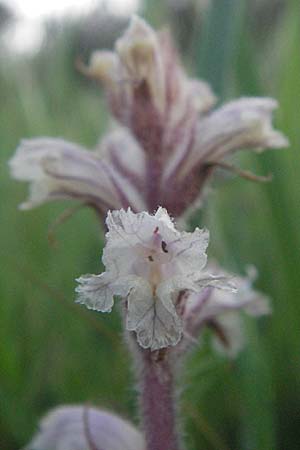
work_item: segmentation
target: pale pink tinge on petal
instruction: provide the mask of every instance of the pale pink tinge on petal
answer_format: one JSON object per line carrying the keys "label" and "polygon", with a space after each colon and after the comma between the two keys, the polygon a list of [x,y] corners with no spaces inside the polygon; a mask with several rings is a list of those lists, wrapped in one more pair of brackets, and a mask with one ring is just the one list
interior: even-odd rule
{"label": "pale pink tinge on petal", "polygon": [[[211,289],[208,296],[197,295],[193,294],[187,298],[186,313],[187,318],[192,315],[199,323],[209,319],[213,319],[224,313],[237,310],[245,310],[249,315],[258,316],[268,314],[270,313],[269,298],[252,287],[253,280],[248,275],[244,277],[224,272],[223,273],[224,278],[233,284],[237,289],[230,289],[230,283],[229,285],[229,289],[225,289],[222,285],[222,290],[218,289]],[[210,272],[214,272],[217,269],[210,267]],[[219,267],[217,271],[220,272]]]}
{"label": "pale pink tinge on petal", "polygon": [[109,206],[120,207],[122,203],[118,192],[108,169],[100,158],[76,144],[67,142],[62,139],[42,138],[23,140],[9,163],[12,175],[16,180],[27,181],[31,183],[29,200],[20,206],[25,210],[51,200],[64,198],[68,199],[73,198],[93,204],[104,210]]}
{"label": "pale pink tinge on petal", "polygon": [[[95,152],[90,152],[78,145],[60,139],[48,138],[37,138],[29,140],[23,140],[9,163],[12,175],[17,180],[30,182],[30,192],[29,199],[21,205],[21,209],[29,209],[48,201],[60,199],[75,199],[96,207],[99,211],[104,213],[111,208],[118,208],[131,206],[134,210],[144,209],[145,205],[143,201],[142,191],[136,171],[126,168],[125,161],[130,162],[130,155],[134,154],[135,148],[124,141],[123,153],[129,152],[128,159],[124,157],[110,155],[111,161],[108,155],[101,157]],[[141,166],[142,162],[136,157],[136,164]],[[134,168],[134,163],[129,165]],[[117,144],[120,145],[120,138]]]}
{"label": "pale pink tinge on petal", "polygon": [[272,114],[274,109],[278,106],[276,101],[270,98],[242,98],[230,102],[213,112],[206,117],[199,120],[196,139],[194,145],[193,150],[186,159],[183,165],[180,173],[181,177],[194,168],[202,164],[218,162],[225,157],[238,150],[247,149],[262,150],[268,148],[279,148],[288,146],[288,141],[283,134],[276,130],[272,126]]}
{"label": "pale pink tinge on petal", "polygon": [[61,406],[53,410],[41,421],[39,430],[24,450],[113,450],[145,450],[145,445],[144,440],[142,435],[132,424],[118,416],[102,410],[82,405],[68,405]]}
{"label": "pale pink tinge on petal", "polygon": [[99,156],[105,160],[108,165],[112,167],[115,179],[126,197],[127,203],[124,207],[129,206],[135,211],[140,211],[147,210],[146,195],[146,162],[145,153],[136,140],[125,127],[120,127],[106,135],[100,144],[98,150]]}
{"label": "pale pink tinge on petal", "polygon": [[[244,342],[244,338],[241,321],[240,313],[243,312],[250,316],[260,317],[271,313],[269,298],[260,292],[251,287],[254,280],[252,274],[247,271],[247,277],[235,276],[233,274],[223,273],[227,280],[231,278],[237,289],[223,289],[221,290],[213,288],[213,285],[200,293],[193,293],[186,295],[184,305],[184,315],[185,331],[187,335],[197,338],[202,329],[207,326],[214,331],[214,341],[218,341],[215,345],[218,350],[222,349],[228,356],[235,356],[243,346]],[[211,271],[216,270],[211,267]]]}

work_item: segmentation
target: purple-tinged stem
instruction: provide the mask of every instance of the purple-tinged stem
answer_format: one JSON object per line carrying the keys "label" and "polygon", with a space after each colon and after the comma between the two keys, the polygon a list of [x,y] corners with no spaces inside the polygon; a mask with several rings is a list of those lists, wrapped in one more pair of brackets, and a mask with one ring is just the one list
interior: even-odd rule
{"label": "purple-tinged stem", "polygon": [[182,449],[179,441],[178,424],[176,418],[174,369],[173,371],[171,361],[168,350],[154,351],[140,349],[142,367],[139,372],[140,403],[140,407],[146,443],[146,450],[178,450]]}

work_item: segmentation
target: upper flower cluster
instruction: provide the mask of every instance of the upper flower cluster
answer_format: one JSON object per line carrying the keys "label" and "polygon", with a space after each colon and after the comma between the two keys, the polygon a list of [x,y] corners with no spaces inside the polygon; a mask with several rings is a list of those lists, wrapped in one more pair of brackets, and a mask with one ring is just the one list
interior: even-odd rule
{"label": "upper flower cluster", "polygon": [[134,211],[153,210],[160,205],[166,207],[172,216],[179,217],[198,198],[206,181],[219,161],[236,150],[247,148],[258,149],[284,147],[288,142],[281,133],[273,129],[271,123],[273,109],[277,106],[276,101],[268,98],[242,98],[228,103],[219,109],[210,111],[216,100],[208,85],[202,81],[188,78],[181,65],[168,32],[157,33],[142,19],[133,17],[127,30],[116,43],[114,51],[98,51],[93,53],[89,65],[83,71],[103,84],[110,109],[118,124],[116,129],[106,135],[95,152],[91,153],[79,146],[60,139],[42,138],[22,141],[10,163],[12,173],[15,178],[31,182],[30,200],[23,204],[23,208],[30,208],[49,200],[61,198],[72,198],[79,199],[93,206],[103,214],[109,209],[130,208]]}

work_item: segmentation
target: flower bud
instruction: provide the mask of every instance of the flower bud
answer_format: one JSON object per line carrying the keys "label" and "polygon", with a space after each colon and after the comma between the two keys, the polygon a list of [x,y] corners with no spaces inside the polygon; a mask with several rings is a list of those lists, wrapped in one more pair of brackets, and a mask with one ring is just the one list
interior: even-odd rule
{"label": "flower bud", "polygon": [[151,27],[143,20],[135,16],[132,19],[129,27],[122,37],[116,43],[116,51],[119,56],[121,61],[127,69],[129,78],[138,85],[144,81],[147,85],[151,96],[151,101],[161,110],[164,105],[164,77],[160,51],[157,35]]}

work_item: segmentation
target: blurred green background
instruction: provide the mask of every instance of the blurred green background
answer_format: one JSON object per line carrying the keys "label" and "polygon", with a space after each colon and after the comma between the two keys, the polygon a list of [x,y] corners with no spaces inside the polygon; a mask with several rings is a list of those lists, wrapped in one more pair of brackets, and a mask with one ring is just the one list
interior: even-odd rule
{"label": "blurred green background", "polygon": [[[300,234],[300,17],[299,0],[217,0],[213,1],[181,0],[167,1],[151,0],[140,5],[140,13],[156,27],[169,23],[188,70],[210,82],[221,101],[244,95],[272,96],[281,103],[274,123],[290,138],[290,149],[266,152],[262,155],[247,153],[237,156],[239,165],[260,174],[274,174],[270,184],[256,184],[218,172],[214,178],[213,189],[196,219],[200,226],[207,226],[211,231],[210,255],[216,257],[227,268],[242,273],[248,263],[255,264],[260,274],[257,287],[272,297],[273,315],[258,322],[245,320],[246,348],[234,362],[214,353],[208,345],[200,346],[189,360],[184,380],[183,411],[189,450],[295,450],[300,448],[300,285],[299,262]],[[8,173],[7,162],[22,137],[58,136],[93,147],[107,126],[108,118],[101,90],[76,72],[74,62],[78,54],[85,59],[92,48],[111,47],[126,25],[128,19],[98,9],[80,17],[46,20],[44,41],[39,51],[23,54],[12,52],[1,39],[8,20],[16,20],[3,7],[0,11],[0,84],[1,195],[0,348],[0,450],[15,450],[23,446],[31,437],[41,416],[50,408],[62,403],[91,402],[136,420],[135,394],[127,353],[120,339],[121,329],[117,311],[108,316],[90,312],[74,303],[75,277],[83,273],[99,273],[103,233],[96,216],[89,210],[82,210],[56,231],[56,245],[50,245],[47,239],[48,226],[69,204],[50,204],[26,213],[18,211],[17,206],[26,196],[28,186],[11,180]]]}

